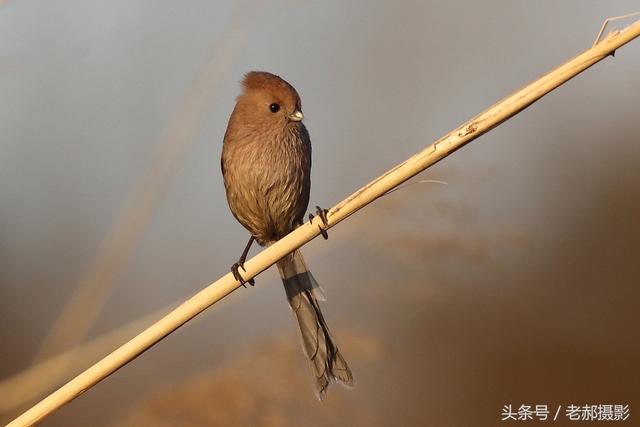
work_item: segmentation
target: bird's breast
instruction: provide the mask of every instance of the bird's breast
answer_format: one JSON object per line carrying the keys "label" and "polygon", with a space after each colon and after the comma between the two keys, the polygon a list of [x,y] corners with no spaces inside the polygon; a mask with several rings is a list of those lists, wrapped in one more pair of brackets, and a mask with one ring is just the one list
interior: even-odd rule
{"label": "bird's breast", "polygon": [[234,144],[227,147],[228,141],[225,141],[225,152],[223,152],[223,166],[225,170],[225,182],[229,204],[236,217],[259,241],[265,242],[278,239],[291,231],[304,215],[308,204],[310,184],[310,147],[305,147],[306,141],[296,132],[281,132],[261,138],[253,138],[241,144]]}

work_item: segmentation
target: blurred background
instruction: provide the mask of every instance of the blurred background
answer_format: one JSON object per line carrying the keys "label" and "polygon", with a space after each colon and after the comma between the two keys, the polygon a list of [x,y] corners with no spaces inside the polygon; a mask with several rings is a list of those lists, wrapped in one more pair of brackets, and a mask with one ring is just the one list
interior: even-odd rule
{"label": "blurred background", "polygon": [[[605,18],[639,10],[637,1],[326,2],[116,1],[105,2],[6,0],[0,3],[0,421],[6,422],[227,271],[240,254],[248,235],[228,212],[219,165],[222,140],[243,72],[268,69],[297,87],[314,147],[311,204],[328,207],[503,97],[589,47]],[[304,248],[308,263],[329,296],[322,310],[358,380],[354,391],[332,386],[325,402],[315,401],[295,325],[275,268],[257,277],[257,287],[239,290],[43,422],[47,426],[358,425],[499,426],[503,405],[563,405],[629,404],[631,426],[640,415],[640,286],[640,95],[640,41],[636,40],[496,129],[419,176],[447,182],[415,184],[388,195],[330,231],[329,241],[315,240]]]}

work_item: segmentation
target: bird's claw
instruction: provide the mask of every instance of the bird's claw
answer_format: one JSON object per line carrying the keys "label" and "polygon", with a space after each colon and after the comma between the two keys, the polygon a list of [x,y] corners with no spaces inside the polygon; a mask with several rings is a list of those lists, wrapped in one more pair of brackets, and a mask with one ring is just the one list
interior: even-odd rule
{"label": "bird's claw", "polygon": [[246,272],[245,268],[244,267],[244,262],[240,263],[241,262],[235,262],[231,267],[231,271],[235,279],[240,282],[241,285],[246,288],[246,283],[247,283],[252,286],[256,285],[254,279],[251,279],[247,281],[246,282],[240,273],[238,269],[242,268],[242,270]]}
{"label": "bird's claw", "polygon": [[[327,215],[328,210],[320,208],[319,206],[316,206],[316,215],[320,217],[325,228],[319,225],[318,226],[319,229],[321,234],[326,241],[328,238],[328,234],[326,230],[329,226],[328,222]],[[313,214],[309,214],[309,218],[310,222],[314,219],[315,216]]]}

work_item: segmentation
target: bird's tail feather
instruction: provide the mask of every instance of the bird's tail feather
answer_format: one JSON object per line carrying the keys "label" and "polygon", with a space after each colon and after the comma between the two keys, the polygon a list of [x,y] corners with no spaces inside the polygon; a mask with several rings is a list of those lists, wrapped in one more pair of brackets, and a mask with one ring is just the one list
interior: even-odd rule
{"label": "bird's tail feather", "polygon": [[334,380],[348,387],[352,387],[354,382],[352,373],[331,337],[329,330],[319,307],[318,300],[326,300],[324,292],[307,268],[301,253],[296,250],[278,262],[278,267],[285,289],[289,303],[299,324],[303,350],[310,363],[316,395],[321,401],[324,397],[328,386]]}

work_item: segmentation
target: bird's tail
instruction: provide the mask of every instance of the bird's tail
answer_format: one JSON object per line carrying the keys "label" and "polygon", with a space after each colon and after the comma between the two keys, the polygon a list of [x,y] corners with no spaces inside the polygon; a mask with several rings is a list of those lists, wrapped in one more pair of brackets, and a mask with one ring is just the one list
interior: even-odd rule
{"label": "bird's tail", "polygon": [[318,301],[326,299],[322,290],[307,268],[301,253],[297,250],[280,260],[277,264],[285,289],[289,303],[299,324],[303,350],[310,363],[316,396],[321,400],[325,397],[327,386],[334,380],[348,387],[352,387],[354,383],[352,373],[331,337],[329,330],[321,312]]}

